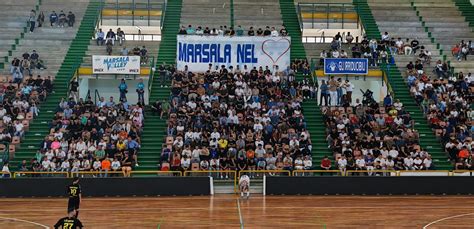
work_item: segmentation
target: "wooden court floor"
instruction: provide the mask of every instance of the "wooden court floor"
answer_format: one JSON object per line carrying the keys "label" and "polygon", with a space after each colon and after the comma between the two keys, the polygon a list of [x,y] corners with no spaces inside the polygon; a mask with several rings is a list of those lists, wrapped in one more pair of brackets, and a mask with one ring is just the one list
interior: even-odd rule
{"label": "wooden court floor", "polygon": [[[474,198],[469,196],[380,196],[376,197],[350,196],[252,196],[247,200],[239,200],[235,195],[217,195],[213,197],[177,197],[133,198],[84,198],[82,203],[79,217],[86,228],[251,228],[431,228],[474,228]],[[56,220],[66,215],[67,200],[56,198],[0,199],[0,228],[45,228],[52,227]]]}

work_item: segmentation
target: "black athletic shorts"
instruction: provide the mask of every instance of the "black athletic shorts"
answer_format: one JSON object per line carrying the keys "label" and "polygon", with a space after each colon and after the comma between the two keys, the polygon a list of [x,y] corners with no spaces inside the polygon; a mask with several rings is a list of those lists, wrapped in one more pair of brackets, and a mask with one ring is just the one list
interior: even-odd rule
{"label": "black athletic shorts", "polygon": [[72,209],[76,210],[80,208],[79,207],[80,203],[78,198],[69,198],[68,205],[68,210],[72,210]]}

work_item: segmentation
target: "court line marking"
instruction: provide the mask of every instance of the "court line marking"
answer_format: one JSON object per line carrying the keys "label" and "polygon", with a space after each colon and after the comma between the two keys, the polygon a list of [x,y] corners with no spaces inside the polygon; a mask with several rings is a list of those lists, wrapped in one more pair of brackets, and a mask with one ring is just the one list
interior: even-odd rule
{"label": "court line marking", "polygon": [[[135,211],[158,210],[163,210],[163,208],[129,208],[125,209],[121,208],[81,208],[80,211]],[[63,207],[51,207],[47,209],[28,209],[6,210],[0,210],[0,213],[5,212],[39,212],[58,211],[64,209]],[[387,209],[387,207],[354,207],[350,206],[330,207],[314,207],[308,206],[307,209],[368,209]],[[202,210],[211,209],[208,207],[202,207],[188,208],[182,207],[184,208],[165,208],[168,210],[187,210],[185,209],[194,210]],[[452,209],[452,207],[432,207],[430,206],[422,207],[421,206],[416,209]],[[282,207],[272,206],[271,209],[296,209],[299,207]],[[213,209],[219,210],[225,210],[227,209],[230,210],[234,208],[230,207],[213,207]],[[397,206],[391,206],[390,209],[405,209],[408,207],[404,206],[396,207]],[[455,209],[474,210],[474,207],[460,207]],[[244,207],[250,209],[256,209],[269,208],[267,207],[263,207],[255,206],[253,207]]]}
{"label": "court line marking", "polygon": [[316,221],[317,221],[316,225],[322,225],[323,227],[323,229],[326,229],[326,225],[322,219],[322,216],[321,218],[317,215],[319,214],[315,214]]}
{"label": "court line marking", "polygon": [[433,221],[429,223],[424,226],[423,225],[423,229],[427,229],[430,226],[439,222],[450,219],[457,218],[470,215],[474,215],[474,213],[466,213],[468,214],[463,214],[451,216],[443,218]]}
{"label": "court line marking", "polygon": [[14,221],[27,223],[39,226],[46,229],[50,229],[50,227],[36,222],[20,219],[15,218],[1,217],[0,216],[0,220],[10,220]]}
{"label": "court line marking", "polygon": [[242,229],[244,228],[243,219],[241,212],[240,203],[239,199],[236,199],[237,203],[238,210],[240,222],[240,228]]}

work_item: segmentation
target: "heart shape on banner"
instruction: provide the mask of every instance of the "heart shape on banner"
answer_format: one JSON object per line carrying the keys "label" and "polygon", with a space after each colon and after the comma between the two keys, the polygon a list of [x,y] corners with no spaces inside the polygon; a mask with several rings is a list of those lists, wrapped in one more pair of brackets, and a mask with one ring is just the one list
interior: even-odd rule
{"label": "heart shape on banner", "polygon": [[[275,64],[282,56],[288,52],[290,48],[291,42],[289,39],[285,38],[282,38],[278,39],[271,39],[265,40],[262,44],[262,52],[272,60],[273,64]],[[277,57],[275,58],[274,59],[275,54],[270,51],[274,48],[281,48],[277,46],[283,45],[281,44],[286,45],[283,52],[279,55],[276,52]]]}

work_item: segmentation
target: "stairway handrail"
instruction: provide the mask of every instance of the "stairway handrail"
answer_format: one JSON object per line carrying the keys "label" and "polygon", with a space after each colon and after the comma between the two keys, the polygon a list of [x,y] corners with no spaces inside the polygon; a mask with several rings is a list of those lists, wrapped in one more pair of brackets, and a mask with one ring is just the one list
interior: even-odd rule
{"label": "stairway handrail", "polygon": [[[163,31],[164,22],[166,13],[167,1],[164,1],[162,5],[162,11],[160,21],[160,30]],[[163,32],[160,33],[163,34]]]}
{"label": "stairway handrail", "polygon": [[154,77],[154,73],[156,69],[155,66],[155,58],[153,55],[152,58],[150,65],[150,70],[148,84],[148,89],[150,95],[151,93]]}

